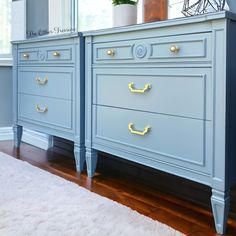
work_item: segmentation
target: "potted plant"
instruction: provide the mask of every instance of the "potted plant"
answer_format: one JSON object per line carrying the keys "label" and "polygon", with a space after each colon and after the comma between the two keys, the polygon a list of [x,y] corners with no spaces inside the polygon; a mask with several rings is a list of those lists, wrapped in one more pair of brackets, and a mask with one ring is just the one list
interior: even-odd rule
{"label": "potted plant", "polygon": [[153,21],[164,20],[168,18],[168,4],[169,0],[143,0],[143,22],[149,22]]}
{"label": "potted plant", "polygon": [[114,27],[127,25],[136,24],[137,22],[137,8],[138,0],[112,0],[113,10],[113,25]]}

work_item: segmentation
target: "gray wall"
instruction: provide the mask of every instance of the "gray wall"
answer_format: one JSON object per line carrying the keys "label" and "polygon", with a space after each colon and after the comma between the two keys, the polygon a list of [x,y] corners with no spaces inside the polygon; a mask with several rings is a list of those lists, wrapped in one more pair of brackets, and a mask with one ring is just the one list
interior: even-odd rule
{"label": "gray wall", "polygon": [[30,37],[39,36],[43,34],[45,34],[45,32],[41,32],[49,29],[48,28],[48,0],[27,0],[27,20],[26,18],[27,26],[27,31],[28,33],[27,37]]}
{"label": "gray wall", "polygon": [[0,66],[0,127],[8,127],[12,125],[12,67],[6,66]]}

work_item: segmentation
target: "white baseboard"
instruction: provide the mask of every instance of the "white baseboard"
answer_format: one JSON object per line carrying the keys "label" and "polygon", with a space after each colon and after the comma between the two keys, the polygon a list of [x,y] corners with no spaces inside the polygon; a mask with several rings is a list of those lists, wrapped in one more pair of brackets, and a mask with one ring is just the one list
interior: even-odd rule
{"label": "white baseboard", "polygon": [[[25,129],[24,129],[22,138],[22,142],[24,142],[42,149],[46,150],[51,147],[53,146],[53,137],[48,135]],[[13,140],[13,131],[12,127],[0,127],[0,141]]]}
{"label": "white baseboard", "polygon": [[13,140],[13,132],[12,127],[0,127],[0,141],[11,140]]}
{"label": "white baseboard", "polygon": [[48,135],[37,132],[30,130],[24,129],[22,138],[22,142],[24,142],[42,149],[46,150],[51,147],[53,146],[53,137],[52,137]]}

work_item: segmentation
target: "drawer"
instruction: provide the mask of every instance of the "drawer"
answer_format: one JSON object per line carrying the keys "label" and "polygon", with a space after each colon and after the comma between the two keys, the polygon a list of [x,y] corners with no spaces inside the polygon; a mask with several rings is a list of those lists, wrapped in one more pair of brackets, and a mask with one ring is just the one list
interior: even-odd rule
{"label": "drawer", "polygon": [[193,169],[208,173],[210,172],[209,165],[211,158],[211,139],[210,130],[211,122],[199,120],[176,117],[136,111],[99,106],[94,106],[93,141],[97,144],[111,148],[125,150],[130,153],[135,153],[143,157],[143,162],[145,162],[145,158],[172,164],[179,165],[186,168]]}
{"label": "drawer", "polygon": [[20,120],[24,120],[42,125],[53,126],[61,127],[62,128],[72,130],[72,101],[60,99],[51,98],[36,96],[20,94],[18,96],[19,101],[18,108],[18,117]]}
{"label": "drawer", "polygon": [[72,100],[73,75],[73,69],[69,68],[62,68],[64,67],[57,68],[49,67],[51,68],[43,67],[19,67],[18,76],[18,92],[20,93],[36,95],[52,97]]}
{"label": "drawer", "polygon": [[211,69],[207,68],[204,68],[200,70],[195,68],[187,68],[151,69],[135,69],[135,73],[128,68],[112,69],[98,69],[94,69],[93,104],[139,110],[186,117],[200,119],[212,120],[212,103],[211,99],[212,95],[212,80]]}
{"label": "drawer", "polygon": [[72,59],[72,48],[68,46],[57,46],[59,47],[50,48],[46,50],[47,54],[46,59],[48,61],[71,61]]}
{"label": "drawer", "polygon": [[67,46],[57,45],[59,46],[42,47],[28,48],[24,49],[20,49],[18,52],[18,62],[21,63],[72,63],[74,60],[73,49],[73,45],[65,45]]}
{"label": "drawer", "polygon": [[38,60],[38,49],[27,50],[27,49],[25,50],[19,50],[18,55],[18,61],[21,62],[37,62]]}
{"label": "drawer", "polygon": [[95,43],[93,46],[93,50],[94,54],[93,59],[93,63],[140,63],[149,61],[150,62],[184,62],[188,63],[192,61],[193,62],[211,62],[211,33],[203,33],[201,34],[193,34],[181,35],[165,37],[151,38],[136,40],[119,41],[100,43]]}

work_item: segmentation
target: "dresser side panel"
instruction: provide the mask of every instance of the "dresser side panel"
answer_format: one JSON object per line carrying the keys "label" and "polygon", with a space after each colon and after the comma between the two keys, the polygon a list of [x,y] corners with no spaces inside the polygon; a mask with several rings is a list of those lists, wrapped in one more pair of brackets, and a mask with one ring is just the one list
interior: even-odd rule
{"label": "dresser side panel", "polygon": [[225,147],[226,143],[225,141],[226,133],[225,129],[226,125],[226,63],[225,59],[226,55],[226,39],[227,41],[226,30],[227,24],[225,20],[217,20],[212,22],[213,30],[213,35],[212,39],[213,51],[212,55],[213,67],[213,130],[213,150],[212,177],[212,187],[219,190],[224,191],[227,189],[225,175],[226,177],[226,164],[225,160],[226,156],[226,149]]}
{"label": "dresser side panel", "polygon": [[228,20],[227,37],[227,55],[226,59],[227,69],[227,93],[226,122],[227,120],[226,129],[226,160],[227,170],[226,174],[227,180],[227,184],[230,186],[236,183],[236,147],[235,143],[236,139],[236,66],[235,62],[236,54],[236,21]]}

